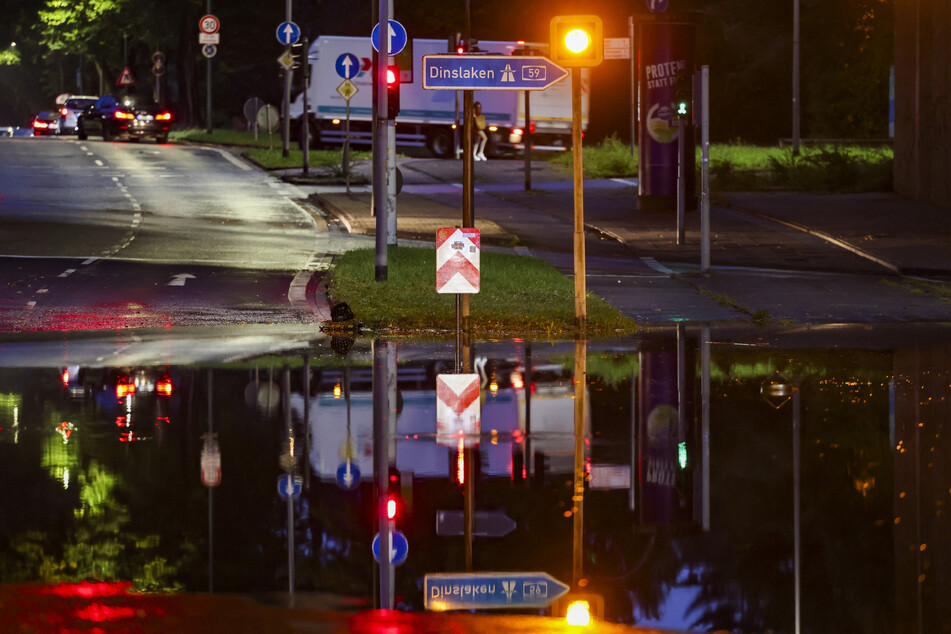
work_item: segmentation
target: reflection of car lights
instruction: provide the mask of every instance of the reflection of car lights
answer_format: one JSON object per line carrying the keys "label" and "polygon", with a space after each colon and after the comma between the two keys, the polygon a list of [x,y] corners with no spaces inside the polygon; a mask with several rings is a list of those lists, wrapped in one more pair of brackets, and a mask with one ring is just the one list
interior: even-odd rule
{"label": "reflection of car lights", "polygon": [[171,378],[166,375],[159,379],[156,385],[156,391],[159,395],[169,397],[172,395],[173,389]]}
{"label": "reflection of car lights", "polygon": [[64,387],[68,386],[69,380],[69,373],[68,369],[64,369],[63,373],[62,373],[61,377]]}
{"label": "reflection of car lights", "polygon": [[116,396],[118,400],[124,399],[128,396],[134,395],[136,391],[135,385],[128,383],[123,383],[116,384]]}
{"label": "reflection of car lights", "polygon": [[514,389],[519,390],[523,389],[525,385],[524,380],[520,372],[512,372],[510,376],[511,385]]}

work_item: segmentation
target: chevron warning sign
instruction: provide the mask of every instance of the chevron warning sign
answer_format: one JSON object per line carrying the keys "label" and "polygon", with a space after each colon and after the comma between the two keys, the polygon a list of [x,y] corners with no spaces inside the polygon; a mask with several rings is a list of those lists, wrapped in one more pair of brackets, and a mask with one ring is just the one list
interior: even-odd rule
{"label": "chevron warning sign", "polygon": [[443,228],[437,230],[436,272],[438,293],[478,293],[480,289],[480,230],[472,228]]}
{"label": "chevron warning sign", "polygon": [[436,413],[437,431],[437,443],[446,446],[457,446],[460,439],[468,446],[478,445],[481,421],[480,386],[478,374],[438,374],[436,383],[437,401]]}

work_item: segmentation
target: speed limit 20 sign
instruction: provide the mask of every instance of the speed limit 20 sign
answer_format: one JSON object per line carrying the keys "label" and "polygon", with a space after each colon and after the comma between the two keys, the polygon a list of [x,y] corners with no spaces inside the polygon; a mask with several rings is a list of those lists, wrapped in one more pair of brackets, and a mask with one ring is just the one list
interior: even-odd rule
{"label": "speed limit 20 sign", "polygon": [[204,16],[200,19],[199,26],[201,32],[207,34],[217,33],[220,28],[220,21],[216,16],[208,14]]}

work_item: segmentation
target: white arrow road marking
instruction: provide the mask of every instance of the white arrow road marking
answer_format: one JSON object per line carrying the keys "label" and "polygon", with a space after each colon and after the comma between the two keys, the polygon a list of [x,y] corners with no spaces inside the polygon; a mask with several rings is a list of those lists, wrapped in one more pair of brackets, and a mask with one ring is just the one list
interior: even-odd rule
{"label": "white arrow road marking", "polygon": [[194,275],[186,273],[182,274],[179,274],[172,276],[172,280],[166,284],[168,286],[184,286],[187,279],[197,279]]}

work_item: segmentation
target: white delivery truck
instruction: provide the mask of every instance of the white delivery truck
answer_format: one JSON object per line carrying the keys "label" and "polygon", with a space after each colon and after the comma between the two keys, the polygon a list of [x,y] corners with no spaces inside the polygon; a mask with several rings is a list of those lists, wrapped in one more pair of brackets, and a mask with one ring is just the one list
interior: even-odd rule
{"label": "white delivery truck", "polygon": [[[309,53],[310,79],[308,102],[312,146],[340,145],[344,142],[347,104],[338,87],[344,81],[335,68],[336,60],[345,53],[351,53],[361,61],[360,72],[351,80],[359,91],[349,100],[351,146],[369,148],[372,142],[371,127],[372,101],[372,50],[369,37],[320,36],[311,44]],[[455,136],[454,126],[458,121],[461,132],[463,95],[461,91],[424,90],[422,86],[422,59],[424,55],[448,54],[448,40],[413,39],[404,58],[412,60],[412,81],[401,64],[400,111],[396,121],[397,146],[406,147],[428,147],[437,157],[453,157],[456,139],[461,144],[461,135]],[[530,116],[534,131],[533,149],[565,150],[571,146],[571,115],[570,77],[543,91],[532,91],[530,98]],[[525,123],[524,91],[474,91],[474,100],[482,103],[490,138],[486,152],[495,154],[521,150]],[[526,45],[518,42],[480,41],[477,46],[483,53],[510,54]],[[298,139],[303,109],[303,91],[290,104],[290,117]],[[587,128],[588,112],[589,76],[585,68],[582,83],[582,128]],[[545,48],[540,45],[530,45],[534,48]]]}

